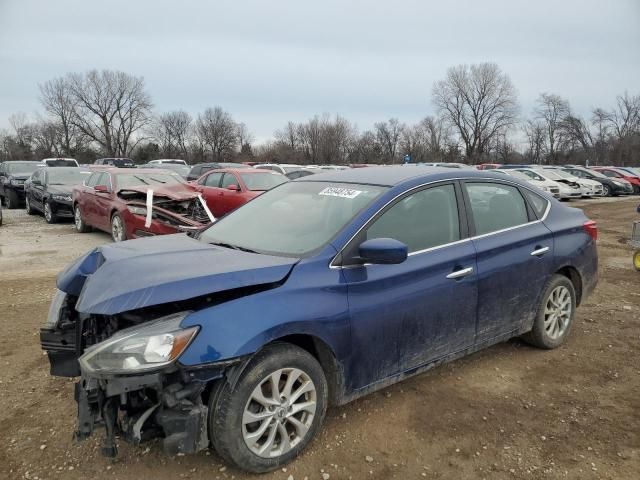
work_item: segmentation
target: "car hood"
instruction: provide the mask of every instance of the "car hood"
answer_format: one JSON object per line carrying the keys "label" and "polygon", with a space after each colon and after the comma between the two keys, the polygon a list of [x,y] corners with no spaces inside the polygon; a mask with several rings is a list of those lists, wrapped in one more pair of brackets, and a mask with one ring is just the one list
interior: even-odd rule
{"label": "car hood", "polygon": [[71,195],[73,190],[74,185],[51,185],[47,187],[47,191],[51,194],[64,195]]}
{"label": "car hood", "polygon": [[131,310],[178,301],[238,288],[277,283],[286,278],[298,259],[256,254],[205,244],[182,233],[134,240],[98,247],[76,261],[59,274],[57,281],[58,288],[66,293],[79,296],[75,309],[82,313],[112,315]]}
{"label": "car hood", "polygon": [[163,185],[143,185],[123,188],[118,191],[118,196],[128,197],[127,192],[146,194],[148,190],[153,190],[155,196],[162,196],[174,200],[188,200],[196,198],[199,195],[191,185],[177,183],[165,186]]}

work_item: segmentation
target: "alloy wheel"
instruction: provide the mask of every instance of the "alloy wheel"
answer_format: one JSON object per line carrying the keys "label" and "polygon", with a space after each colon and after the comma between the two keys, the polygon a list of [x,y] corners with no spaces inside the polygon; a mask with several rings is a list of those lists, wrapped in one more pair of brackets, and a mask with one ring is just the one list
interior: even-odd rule
{"label": "alloy wheel", "polygon": [[50,224],[52,217],[52,213],[50,204],[47,202],[45,202],[44,205],[44,216],[48,223],[49,222]]}
{"label": "alloy wheel", "polygon": [[112,229],[112,237],[115,242],[119,242],[124,240],[124,226],[122,220],[119,215],[114,215],[112,219],[111,225]]}
{"label": "alloy wheel", "polygon": [[76,206],[74,210],[74,222],[77,230],[81,232],[83,225],[81,214],[79,207]]}
{"label": "alloy wheel", "polygon": [[255,454],[264,458],[274,458],[285,454],[297,445],[304,439],[312,425],[317,407],[317,394],[315,385],[309,376],[300,369],[292,368],[286,368],[275,371],[262,380],[253,391],[245,407],[242,419],[242,434],[246,445]]}
{"label": "alloy wheel", "polygon": [[603,185],[603,196],[608,197],[610,194],[610,187],[607,185]]}
{"label": "alloy wheel", "polygon": [[572,298],[568,289],[563,286],[557,286],[551,293],[548,298],[545,306],[544,319],[544,328],[547,335],[554,340],[559,338],[564,334],[568,327],[571,320],[572,308]]}

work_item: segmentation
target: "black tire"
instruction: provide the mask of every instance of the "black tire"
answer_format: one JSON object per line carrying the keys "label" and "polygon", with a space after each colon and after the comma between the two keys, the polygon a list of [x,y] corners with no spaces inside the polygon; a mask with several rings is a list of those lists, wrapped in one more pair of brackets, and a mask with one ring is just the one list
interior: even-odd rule
{"label": "black tire", "polygon": [[[117,212],[112,215],[111,220],[111,235],[114,242],[119,242],[127,240],[126,233],[126,227],[124,221],[120,215]],[[120,228],[116,227],[117,222],[119,222]]]}
{"label": "black tire", "polygon": [[43,212],[45,219],[48,224],[52,224],[57,223],[58,219],[57,215],[55,214],[51,205],[49,201],[44,201],[43,204]]}
{"label": "black tire", "polygon": [[[575,318],[576,306],[576,294],[572,281],[563,275],[555,274],[547,283],[534,321],[532,330],[523,336],[524,340],[534,346],[544,349],[553,349],[558,347],[564,343],[570,332]],[[549,325],[545,325],[545,313],[551,296],[557,289],[566,289],[570,298],[570,313],[565,321],[564,329],[555,336],[548,332]]]}
{"label": "black tire", "polygon": [[603,184],[603,196],[606,197],[611,197],[612,195],[611,189],[609,185]]}
{"label": "black tire", "polygon": [[[215,386],[209,401],[209,434],[213,447],[225,461],[249,472],[260,473],[272,471],[293,460],[308,445],[322,425],[326,411],[328,400],[328,391],[326,379],[321,366],[313,356],[304,350],[293,345],[285,343],[275,343],[265,347],[252,358],[233,389],[226,380],[222,380]],[[315,388],[316,409],[308,429],[299,442],[286,453],[275,457],[265,458],[250,450],[243,436],[243,414],[255,389],[273,373],[284,368],[292,368],[300,370],[311,379]],[[278,419],[264,420],[277,423]]]}
{"label": "black tire", "polygon": [[28,215],[34,215],[36,212],[33,208],[30,201],[29,196],[30,195],[26,194],[25,199],[25,205],[26,211]]}
{"label": "black tire", "polygon": [[7,208],[10,209],[15,209],[19,208],[19,204],[20,204],[19,198],[16,192],[12,190],[6,190],[6,195],[5,199]]}
{"label": "black tire", "polygon": [[74,207],[74,223],[76,230],[80,233],[86,233],[90,231],[91,227],[86,224],[82,216],[81,208],[76,204]]}

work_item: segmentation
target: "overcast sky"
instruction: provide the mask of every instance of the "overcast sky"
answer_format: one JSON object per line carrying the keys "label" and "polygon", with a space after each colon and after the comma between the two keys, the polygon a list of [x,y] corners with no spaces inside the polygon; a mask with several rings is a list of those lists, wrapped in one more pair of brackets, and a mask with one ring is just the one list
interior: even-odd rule
{"label": "overcast sky", "polygon": [[184,109],[194,114],[209,106],[220,105],[249,127],[259,141],[269,136],[289,120],[302,121],[318,113],[338,113],[355,122],[362,131],[377,121],[397,117],[409,124],[434,111],[430,98],[433,82],[444,77],[447,67],[463,63],[496,62],[510,76],[518,91],[523,114],[529,114],[539,92],[553,92],[569,99],[575,111],[586,115],[593,106],[612,106],[616,95],[626,90],[640,94],[640,0],[538,0],[428,1],[424,0],[362,1],[245,1],[147,0],[71,1],[0,0],[0,127],[7,127],[7,116],[19,110],[31,115],[38,110],[38,83],[63,74],[98,69],[116,69],[144,77],[157,111]]}

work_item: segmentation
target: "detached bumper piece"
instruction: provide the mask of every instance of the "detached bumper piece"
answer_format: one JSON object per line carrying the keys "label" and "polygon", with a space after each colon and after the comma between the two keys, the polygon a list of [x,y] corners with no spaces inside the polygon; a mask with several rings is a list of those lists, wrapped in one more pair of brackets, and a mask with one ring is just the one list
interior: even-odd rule
{"label": "detached bumper piece", "polygon": [[195,453],[208,447],[209,442],[207,430],[207,408],[202,401],[202,393],[205,387],[204,383],[193,383],[185,384],[178,373],[170,374],[157,373],[146,375],[123,377],[115,377],[100,379],[85,376],[75,385],[75,395],[78,406],[78,426],[75,436],[75,440],[83,440],[91,436],[96,427],[104,426],[105,436],[102,448],[103,455],[113,458],[117,455],[116,436],[135,445],[154,438],[162,438],[163,451],[170,455]]}

